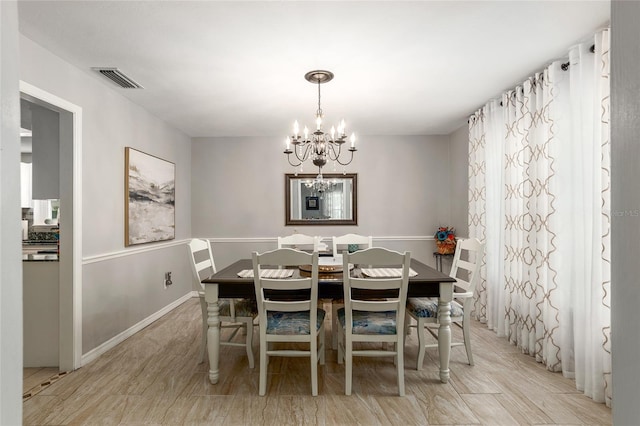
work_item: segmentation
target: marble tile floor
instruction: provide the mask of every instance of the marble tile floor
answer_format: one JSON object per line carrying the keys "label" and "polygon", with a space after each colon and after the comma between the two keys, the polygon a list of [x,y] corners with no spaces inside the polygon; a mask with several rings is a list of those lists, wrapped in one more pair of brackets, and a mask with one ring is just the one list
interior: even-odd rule
{"label": "marble tile floor", "polygon": [[[309,361],[304,358],[271,358],[266,397],[258,397],[258,361],[254,370],[250,370],[242,347],[221,347],[221,359],[224,367],[219,384],[211,385],[208,380],[208,362],[198,364],[200,333],[200,310],[197,299],[190,300],[86,366],[59,379],[22,403],[24,425],[285,425],[348,425],[352,424],[375,425],[514,425],[518,424],[611,425],[611,411],[602,404],[596,403],[575,389],[574,382],[557,373],[552,373],[478,323],[473,326],[474,367],[468,366],[463,347],[452,350],[450,383],[444,385],[438,380],[437,350],[428,350],[423,371],[414,370],[417,351],[415,333],[408,337],[405,355],[406,397],[397,396],[395,369],[390,358],[355,358],[354,363],[353,395],[344,396],[344,367],[336,362],[337,352],[327,348],[326,366],[319,367],[319,397],[310,396]],[[330,318],[325,325],[330,334]],[[460,337],[456,326],[453,337]],[[253,347],[258,351],[257,336]],[[331,311],[328,303],[324,310]]]}
{"label": "marble tile floor", "polygon": [[67,372],[60,372],[57,367],[27,367],[23,369],[23,401],[27,400],[67,374]]}

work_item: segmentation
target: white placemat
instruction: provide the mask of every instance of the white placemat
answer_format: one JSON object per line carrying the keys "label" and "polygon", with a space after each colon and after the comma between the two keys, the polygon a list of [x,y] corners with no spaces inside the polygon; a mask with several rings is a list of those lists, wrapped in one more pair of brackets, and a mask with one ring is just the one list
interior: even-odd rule
{"label": "white placemat", "polygon": [[[402,273],[402,268],[362,268],[362,273],[367,276],[376,278],[381,277],[401,277]],[[409,273],[409,277],[414,277],[419,274],[410,268]]]}
{"label": "white placemat", "polygon": [[[261,271],[261,278],[287,278],[292,276],[295,270],[289,269],[265,269]],[[251,268],[251,270],[243,270],[237,273],[238,276],[244,278],[254,278],[254,272]]]}

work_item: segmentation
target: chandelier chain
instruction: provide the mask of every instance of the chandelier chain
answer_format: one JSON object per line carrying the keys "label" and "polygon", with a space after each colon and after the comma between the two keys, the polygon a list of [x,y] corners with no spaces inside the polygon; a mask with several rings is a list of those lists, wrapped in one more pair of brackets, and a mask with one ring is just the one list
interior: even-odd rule
{"label": "chandelier chain", "polygon": [[317,114],[321,117],[322,117],[321,100],[321,89],[320,85],[321,85],[320,79],[318,79],[318,107]]}

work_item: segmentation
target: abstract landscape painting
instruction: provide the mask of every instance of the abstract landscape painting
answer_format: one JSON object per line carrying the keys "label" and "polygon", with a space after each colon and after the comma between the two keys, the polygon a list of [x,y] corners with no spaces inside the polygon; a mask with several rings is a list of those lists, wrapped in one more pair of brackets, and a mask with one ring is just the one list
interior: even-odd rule
{"label": "abstract landscape painting", "polygon": [[125,154],[125,246],[174,239],[175,235],[175,164],[126,146]]}

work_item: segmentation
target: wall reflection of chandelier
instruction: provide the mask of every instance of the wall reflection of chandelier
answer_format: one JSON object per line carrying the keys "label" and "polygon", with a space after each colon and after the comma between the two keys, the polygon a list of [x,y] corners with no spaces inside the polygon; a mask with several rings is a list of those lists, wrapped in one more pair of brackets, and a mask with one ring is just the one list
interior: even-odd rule
{"label": "wall reflection of chandelier", "polygon": [[[342,146],[347,142],[344,119],[337,127],[332,126],[329,133],[325,133],[322,128],[323,122],[323,113],[321,108],[320,85],[332,80],[334,76],[330,71],[316,70],[305,73],[305,80],[318,85],[318,108],[316,114],[316,130],[310,134],[306,125],[301,136],[298,121],[294,123],[292,136],[286,138],[286,148],[284,152],[290,165],[294,167],[302,166],[304,162],[311,158],[313,164],[318,167],[318,175],[314,182],[315,188],[323,188],[322,168],[329,160],[344,166],[350,164],[353,159],[353,154],[357,150],[355,146],[355,134],[352,133],[348,150],[351,154],[347,162],[340,158],[342,151]],[[291,154],[295,155],[295,164],[291,158]],[[329,188],[325,187],[322,191],[317,192],[323,192]]]}
{"label": "wall reflection of chandelier", "polygon": [[315,179],[303,181],[305,187],[311,189],[314,193],[318,193],[322,194],[326,192],[331,192],[338,183],[330,179],[326,181],[320,173]]}

